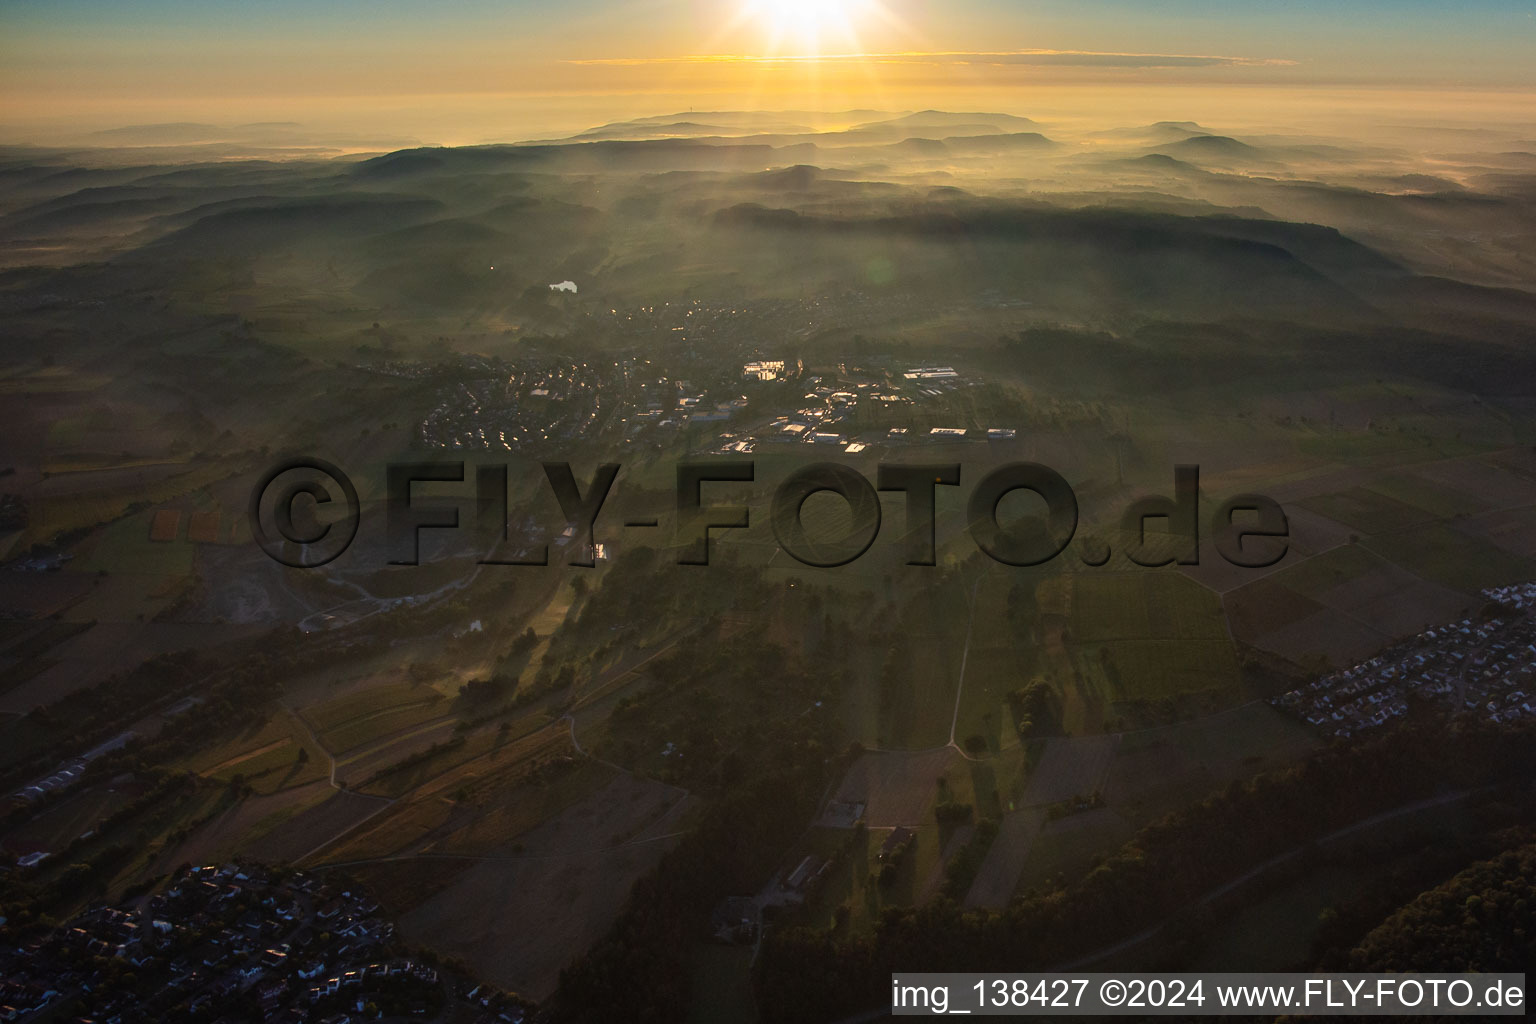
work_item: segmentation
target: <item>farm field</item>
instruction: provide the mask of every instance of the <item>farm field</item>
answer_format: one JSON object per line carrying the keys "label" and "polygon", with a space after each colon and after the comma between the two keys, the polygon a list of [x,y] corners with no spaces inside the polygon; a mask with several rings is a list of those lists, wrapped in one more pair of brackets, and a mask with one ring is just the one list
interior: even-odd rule
{"label": "farm field", "polygon": [[308,730],[287,709],[279,709],[266,724],[220,745],[201,751],[187,763],[188,769],[212,780],[229,783],[238,778],[260,793],[271,793],[329,778],[329,760],[326,752],[310,738]]}
{"label": "farm field", "polygon": [[1029,775],[1027,785],[1018,798],[1018,804],[1027,807],[1046,806],[1077,797],[1088,797],[1103,788],[1118,742],[1117,736],[1097,736],[1064,738],[1054,737],[1045,741],[1043,753]]}
{"label": "farm field", "polygon": [[1033,837],[1020,866],[1014,894],[1018,895],[1033,889],[1045,889],[1063,878],[1075,878],[1091,870],[1096,858],[1117,849],[1135,834],[1135,829],[1113,810],[1097,809],[1045,822]]}
{"label": "farm field", "polygon": [[7,834],[4,840],[4,850],[18,856],[35,851],[57,852],[94,829],[101,820],[126,807],[148,787],[130,780],[117,784],[98,785],[70,797]]}
{"label": "farm field", "polygon": [[[403,909],[399,925],[406,940],[426,943],[465,960],[484,978],[506,988],[544,999],[554,989],[560,969],[600,936],[623,902],[633,881],[670,848],[680,827],[677,796],[671,789],[627,776],[615,776],[584,799],[522,835],[516,848],[490,847],[444,887],[413,908]],[[358,871],[367,880],[368,869]]]}
{"label": "farm field", "polygon": [[543,729],[552,721],[546,713],[535,711],[514,719],[505,719],[506,733],[493,725],[463,734],[453,722],[431,723],[386,739],[375,746],[364,748],[338,763],[338,772],[356,781],[360,791],[386,797],[399,797],[431,779],[466,762],[493,752],[501,746]]}
{"label": "farm field", "polygon": [[1461,520],[1456,525],[1459,530],[1508,552],[1519,559],[1536,559],[1536,507],[1497,511]]}
{"label": "farm field", "polygon": [[998,835],[989,849],[964,900],[966,906],[1000,909],[1006,906],[1015,893],[1018,881],[1041,829],[1046,823],[1046,815],[1036,807],[1006,813],[1001,820]]}
{"label": "farm field", "polygon": [[430,779],[387,807],[374,821],[325,852],[325,860],[334,863],[383,858],[405,853],[434,852],[475,855],[510,841],[568,803],[580,799],[611,774],[611,769],[573,758],[568,729],[560,722],[546,728],[504,743],[485,754],[456,765]]}
{"label": "farm field", "polygon": [[57,664],[59,660],[50,653],[93,627],[93,622],[51,621],[40,623],[14,621],[6,623],[12,636],[0,649],[0,693],[7,692]]}
{"label": "farm field", "polygon": [[1376,535],[1394,533],[1432,522],[1437,516],[1420,506],[1408,504],[1377,490],[1361,487],[1342,492],[1305,499],[1300,504],[1305,508],[1351,527],[1361,533]]}
{"label": "farm field", "polygon": [[1434,523],[1419,528],[1387,536],[1366,538],[1362,544],[1388,560],[1426,579],[1450,588],[1474,594],[1484,588],[1528,580],[1536,575],[1536,562],[1527,557],[1516,556],[1479,538],[1467,534],[1446,523]]}
{"label": "farm field", "polygon": [[[201,650],[251,635],[257,630],[250,626],[208,625],[180,622],[130,622],[103,620],[56,646],[29,665],[40,668],[0,694],[0,713],[21,714],[103,681],[128,664],[135,664],[159,654],[183,650]],[[85,622],[69,617],[66,622]]]}
{"label": "farm field", "polygon": [[932,821],[931,809],[937,798],[936,779],[953,773],[961,759],[952,748],[942,747],[917,753],[897,752],[866,752],[852,765],[835,792],[833,799],[842,802],[866,804],[864,819],[871,828],[921,825]]}
{"label": "farm field", "polygon": [[1173,725],[1114,736],[1050,739],[1020,801],[1020,807],[1040,807],[1099,792],[1106,806],[1045,821],[1030,838],[1018,870],[1015,892],[1047,884],[1061,874],[1070,876],[1086,871],[1095,857],[1114,850],[1144,824],[1220,789],[1233,780],[1296,761],[1320,743],[1311,730],[1260,702]]}
{"label": "farm field", "polygon": [[1171,640],[1129,640],[1082,646],[1076,652],[1080,686],[1087,695],[1109,702],[1156,700],[1192,694],[1208,694],[1221,701],[1231,701],[1240,694],[1240,678],[1235,654],[1230,640],[1175,639]]}
{"label": "farm field", "polygon": [[[187,494],[203,490],[244,471],[247,465],[242,460],[217,458],[187,464],[181,473],[155,478],[151,475],[156,467],[132,471],[144,478],[110,483],[98,488],[90,478],[97,474],[72,474],[58,479],[69,482],[70,488],[57,487],[43,490],[33,504],[33,515],[26,534],[26,543],[45,542],[58,534],[74,530],[95,528],[100,524],[119,525],[122,518],[135,507],[155,507]],[[116,547],[121,546],[129,559],[142,557],[127,532],[112,535],[111,550],[101,556],[108,559],[116,556]],[[147,543],[148,521],[132,529]]]}
{"label": "farm field", "polygon": [[387,684],[358,690],[323,703],[303,708],[300,713],[313,728],[320,742],[332,753],[344,753],[370,742],[448,714],[452,704],[440,691],[426,685]]}
{"label": "farm field", "polygon": [[1315,733],[1306,725],[1259,700],[1220,713],[1155,729],[1122,735],[1119,748],[1121,752],[1133,751],[1151,745],[1167,744],[1176,747],[1211,771],[1220,783],[1252,773],[1261,766],[1271,767],[1295,761],[1318,747],[1320,742]]}

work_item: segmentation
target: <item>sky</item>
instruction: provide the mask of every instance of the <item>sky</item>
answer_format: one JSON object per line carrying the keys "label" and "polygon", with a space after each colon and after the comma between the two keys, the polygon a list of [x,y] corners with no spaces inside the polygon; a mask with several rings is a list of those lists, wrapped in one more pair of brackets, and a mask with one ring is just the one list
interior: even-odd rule
{"label": "sky", "polygon": [[15,141],[137,123],[291,121],[339,132],[405,135],[439,143],[558,133],[621,117],[694,109],[985,107],[1030,115],[1045,107],[1107,113],[1128,103],[1155,107],[1181,95],[1197,108],[1236,102],[1256,110],[1279,98],[1324,109],[1347,96],[1372,105],[1438,108],[1470,95],[1504,118],[1517,117],[1536,89],[1536,0],[780,0],[592,0],[406,3],[395,0],[136,0],[0,0],[0,137]]}

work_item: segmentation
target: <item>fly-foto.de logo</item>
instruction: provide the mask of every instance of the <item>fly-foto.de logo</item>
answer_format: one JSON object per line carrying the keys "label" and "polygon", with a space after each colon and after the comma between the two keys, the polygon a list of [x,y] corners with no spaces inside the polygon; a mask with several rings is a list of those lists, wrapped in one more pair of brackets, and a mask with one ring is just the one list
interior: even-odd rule
{"label": "fly-foto.de logo", "polygon": [[[1041,566],[1071,549],[1087,566],[1103,566],[1118,554],[1134,566],[1199,565],[1203,517],[1214,551],[1234,567],[1263,568],[1279,563],[1289,548],[1289,522],[1281,505],[1266,496],[1244,493],[1215,504],[1202,501],[1198,465],[1174,466],[1172,495],[1151,495],[1130,502],[1120,515],[1118,543],[1079,537],[1080,509],[1077,494],[1062,475],[1042,463],[1014,462],[980,473],[965,499],[966,531],[978,549],[1002,565]],[[805,566],[832,568],[851,564],[871,549],[883,528],[882,492],[901,493],[903,561],[914,568],[937,565],[937,513],[942,489],[963,487],[960,463],[881,463],[873,481],[849,465],[828,462],[805,465],[778,481],[764,511],[750,503],[758,475],[754,460],[683,461],[676,466],[672,534],[678,564],[704,566],[710,563],[711,539],[724,531],[753,529],[765,511],[779,549]],[[508,466],[501,464],[477,465],[469,474],[463,461],[390,463],[385,469],[383,515],[388,565],[420,565],[423,532],[474,529],[482,565],[545,566],[552,564],[550,541],[513,536]],[[316,568],[335,560],[352,545],[362,521],[362,505],[352,480],[334,464],[315,458],[299,458],[274,466],[254,486],[248,508],[253,538],[270,557],[293,568]],[[565,564],[591,568],[603,549],[598,524],[623,466],[603,463],[583,485],[568,462],[542,463],[544,481],[564,520]],[[847,505],[846,527],[833,538],[807,528],[803,512],[809,499],[824,492],[838,496]],[[462,523],[459,505],[419,493],[419,485],[467,485],[460,497],[473,501],[472,523]],[[1033,496],[1038,514],[1013,517],[999,515],[1005,499],[1021,491]],[[602,529],[658,530],[661,518],[608,516]]]}

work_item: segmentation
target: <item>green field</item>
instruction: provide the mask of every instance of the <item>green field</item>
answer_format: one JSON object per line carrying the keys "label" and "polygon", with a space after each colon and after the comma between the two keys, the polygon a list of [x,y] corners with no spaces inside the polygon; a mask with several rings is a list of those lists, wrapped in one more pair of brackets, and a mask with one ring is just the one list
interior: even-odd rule
{"label": "green field", "polygon": [[1059,878],[1074,879],[1089,871],[1097,858],[1115,850],[1134,835],[1134,827],[1111,811],[1096,811],[1089,814],[1079,815],[1048,823],[1033,840],[1017,884],[1016,892],[1022,893],[1034,888],[1047,888]]}
{"label": "green field", "polygon": [[450,703],[441,692],[430,687],[393,684],[364,689],[302,710],[302,714],[310,722],[325,747],[332,752],[348,751],[368,742],[449,713]]}
{"label": "green field", "polygon": [[1431,522],[1436,516],[1421,506],[1404,502],[1373,489],[1358,487],[1346,491],[1307,498],[1298,503],[1303,507],[1367,534],[1378,535],[1394,533]]}
{"label": "green field", "polygon": [[1489,504],[1464,490],[1456,490],[1441,484],[1415,476],[1405,475],[1388,475],[1373,481],[1369,486],[1370,490],[1384,495],[1393,500],[1419,508],[1437,519],[1448,519],[1463,515],[1471,515],[1490,509]]}
{"label": "green field", "polygon": [[[239,776],[258,793],[269,793],[305,784],[328,776],[329,760],[325,752],[310,739],[302,724],[286,711],[280,711],[265,724],[200,752],[186,762],[187,769],[217,781],[228,782]],[[307,751],[307,758],[301,761],[300,751]]]}
{"label": "green field", "polygon": [[[111,523],[114,529],[122,526],[123,516],[134,508],[159,506],[188,493],[201,490],[241,472],[246,465],[238,459],[212,459],[189,463],[187,472],[139,485],[114,486],[96,489],[83,486],[76,492],[48,496],[35,501],[26,536],[28,543],[46,541],[59,533]],[[129,542],[136,527],[126,527],[130,532],[117,538],[130,553],[122,557],[133,559],[138,548]],[[145,516],[140,532],[144,543],[148,544],[148,520]],[[157,548],[174,548],[177,544],[155,544]],[[105,557],[114,557],[115,545],[109,548]],[[126,521],[137,521],[141,517],[131,514]],[[155,568],[138,571],[158,572],[167,570]],[[109,563],[94,568],[114,568]],[[133,571],[125,567],[115,571]]]}
{"label": "green field", "polygon": [[1308,558],[1299,564],[1274,575],[1268,579],[1295,592],[1314,599],[1341,584],[1360,577],[1381,564],[1381,560],[1363,545],[1353,544],[1330,549]]}
{"label": "green field", "polygon": [[393,771],[389,765],[376,772],[376,777],[362,782],[358,789],[371,794],[392,797],[402,796],[427,781],[475,758],[492,752],[502,745],[537,731],[549,724],[550,718],[541,712],[536,712],[510,723],[510,730],[504,735],[494,728],[485,728],[467,736],[463,745],[443,746],[433,753],[412,757],[406,767]]}
{"label": "green field", "polygon": [[1083,646],[1081,662],[1089,687],[1099,682],[1110,700],[1148,700],[1204,691],[1236,692],[1241,682],[1233,645],[1227,640],[1176,639],[1172,640],[1130,640]]}
{"label": "green field", "polygon": [[156,542],[149,539],[152,511],[118,519],[102,531],[89,554],[78,566],[79,571],[150,575],[190,575],[194,569],[195,546],[183,539],[166,542]]}
{"label": "green field", "polygon": [[1470,593],[1489,587],[1529,580],[1536,575],[1536,562],[1516,556],[1483,540],[1468,535],[1447,524],[1437,523],[1400,534],[1366,539],[1362,544],[1384,558],[1427,579]]}
{"label": "green field", "polygon": [[1145,639],[1224,639],[1228,634],[1219,596],[1176,572],[1149,571],[1100,575],[1085,571],[1073,575],[1072,636],[1080,643]]}

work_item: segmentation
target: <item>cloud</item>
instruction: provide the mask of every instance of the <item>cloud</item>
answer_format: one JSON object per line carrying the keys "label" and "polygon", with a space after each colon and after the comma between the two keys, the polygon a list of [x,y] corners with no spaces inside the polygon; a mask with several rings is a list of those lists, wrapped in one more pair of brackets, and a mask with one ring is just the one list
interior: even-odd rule
{"label": "cloud", "polygon": [[1280,58],[1259,58],[1204,55],[1126,53],[1066,50],[1020,50],[1000,52],[947,51],[920,52],[819,54],[772,56],[736,55],[690,55],[667,57],[606,58],[570,60],[565,63],[585,65],[635,65],[741,63],[863,63],[1008,66],[1018,65],[1127,68],[1268,67],[1295,66],[1297,61]]}

